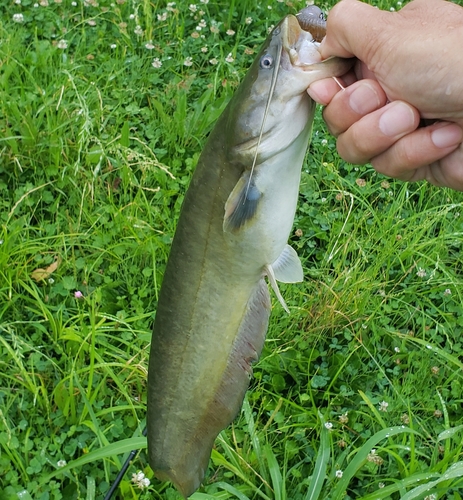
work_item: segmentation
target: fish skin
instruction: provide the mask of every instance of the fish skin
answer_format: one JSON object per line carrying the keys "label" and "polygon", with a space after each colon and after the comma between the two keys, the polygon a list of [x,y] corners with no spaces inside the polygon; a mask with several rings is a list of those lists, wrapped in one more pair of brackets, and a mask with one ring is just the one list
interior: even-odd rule
{"label": "fish skin", "polygon": [[[316,79],[344,74],[349,64],[340,60],[314,65],[313,72],[294,70],[288,52],[290,46],[296,46],[301,30],[294,16],[287,16],[271,34],[211,133],[201,155],[184,200],[161,289],[153,331],[149,364],[147,424],[150,465],[158,479],[171,481],[186,499],[198,488],[205,475],[215,438],[236,416],[239,411],[252,374],[252,364],[259,358],[265,339],[271,307],[269,291],[265,279],[269,269],[285,249],[294,219],[302,164],[308,144],[315,105],[305,90]],[[261,58],[270,54],[276,61],[279,49],[282,55],[275,89],[266,121],[252,178],[252,191],[244,193],[250,174],[273,72],[261,67]],[[238,201],[251,196],[252,210],[242,210]]]}

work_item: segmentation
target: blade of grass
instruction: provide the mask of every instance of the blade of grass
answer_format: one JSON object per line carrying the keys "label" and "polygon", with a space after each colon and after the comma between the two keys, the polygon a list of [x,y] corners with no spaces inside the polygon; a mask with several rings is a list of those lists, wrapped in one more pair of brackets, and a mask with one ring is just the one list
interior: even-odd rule
{"label": "blade of grass", "polygon": [[446,472],[442,474],[440,478],[423,485],[421,485],[415,488],[402,497],[401,500],[412,500],[421,497],[422,494],[429,492],[437,486],[442,482],[450,479],[463,477],[463,462],[459,462],[452,465]]}
{"label": "blade of grass", "polygon": [[365,442],[361,448],[357,452],[343,473],[342,477],[330,496],[331,500],[340,500],[344,497],[344,493],[347,488],[349,483],[356,473],[364,464],[368,455],[377,444],[384,439],[387,439],[395,435],[405,433],[412,433],[417,435],[421,435],[417,431],[403,426],[385,428],[378,432]]}
{"label": "blade of grass", "polygon": [[325,482],[327,466],[330,456],[329,430],[325,426],[325,422],[323,417],[319,412],[320,424],[321,422],[320,440],[320,444],[314,469],[309,487],[305,496],[305,500],[316,500],[318,499],[324,483]]}
{"label": "blade of grass", "polygon": [[81,457],[56,470],[40,479],[39,485],[43,485],[59,474],[71,471],[71,470],[86,464],[117,455],[127,453],[135,449],[143,449],[147,447],[147,441],[146,437],[138,437],[134,438],[129,438],[108,445],[88,453]]}

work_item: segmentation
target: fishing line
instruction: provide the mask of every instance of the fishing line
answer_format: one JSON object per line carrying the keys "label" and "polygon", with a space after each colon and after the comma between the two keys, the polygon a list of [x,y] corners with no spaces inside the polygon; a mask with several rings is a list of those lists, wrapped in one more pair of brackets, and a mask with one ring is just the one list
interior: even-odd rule
{"label": "fishing line", "polygon": [[341,90],[345,90],[345,88],[341,83],[338,78],[334,77],[331,78],[337,83],[337,84],[340,88]]}
{"label": "fishing line", "polygon": [[[137,448],[136,450],[132,450],[126,460],[118,474],[111,487],[104,498],[104,500],[110,500],[118,487],[130,464],[139,450]],[[147,428],[145,427],[142,433],[145,437],[147,434]]]}
{"label": "fishing line", "polygon": [[268,97],[266,105],[258,139],[251,169],[243,203],[244,205],[250,186],[252,177],[255,167],[257,160],[259,147],[261,143],[262,138],[265,124],[267,116],[269,111],[270,105],[274,92],[280,67],[281,55],[283,49],[283,45],[280,40],[277,47],[278,48],[276,60],[273,73],[272,74],[272,79]]}

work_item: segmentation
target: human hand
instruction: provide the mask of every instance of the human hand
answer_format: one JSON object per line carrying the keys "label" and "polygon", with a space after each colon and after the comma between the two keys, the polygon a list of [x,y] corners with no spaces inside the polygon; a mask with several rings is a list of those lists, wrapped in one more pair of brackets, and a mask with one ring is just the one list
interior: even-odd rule
{"label": "human hand", "polygon": [[[310,85],[309,93],[316,101],[326,105],[324,116],[331,132],[338,137],[337,144],[340,156],[353,163],[365,163],[369,160],[376,170],[387,175],[410,181],[425,179],[434,184],[463,190],[463,64],[458,47],[463,46],[463,8],[442,0],[415,0],[398,12],[385,12],[354,0],[342,0],[330,13],[327,26],[327,35],[321,45],[322,58],[334,55],[345,57],[355,56],[360,60],[354,70],[343,79],[347,87],[342,92],[334,80],[323,80]],[[420,118],[438,121],[428,126],[419,128]]]}

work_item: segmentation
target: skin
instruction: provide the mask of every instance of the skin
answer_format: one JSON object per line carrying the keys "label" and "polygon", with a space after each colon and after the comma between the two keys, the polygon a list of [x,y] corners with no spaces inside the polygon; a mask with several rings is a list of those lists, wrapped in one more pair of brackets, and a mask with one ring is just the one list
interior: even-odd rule
{"label": "skin", "polygon": [[463,65],[459,48],[463,46],[463,8],[443,0],[415,0],[397,12],[382,11],[356,0],[342,0],[331,10],[327,23],[327,34],[321,45],[322,56],[358,57],[355,68],[341,79],[344,90],[332,79],[319,80],[311,85],[308,91],[312,98],[325,106],[324,117],[331,132],[336,136],[339,154],[347,161],[358,164],[370,162],[377,171],[391,177],[409,181],[426,180],[433,184],[463,191]]}

